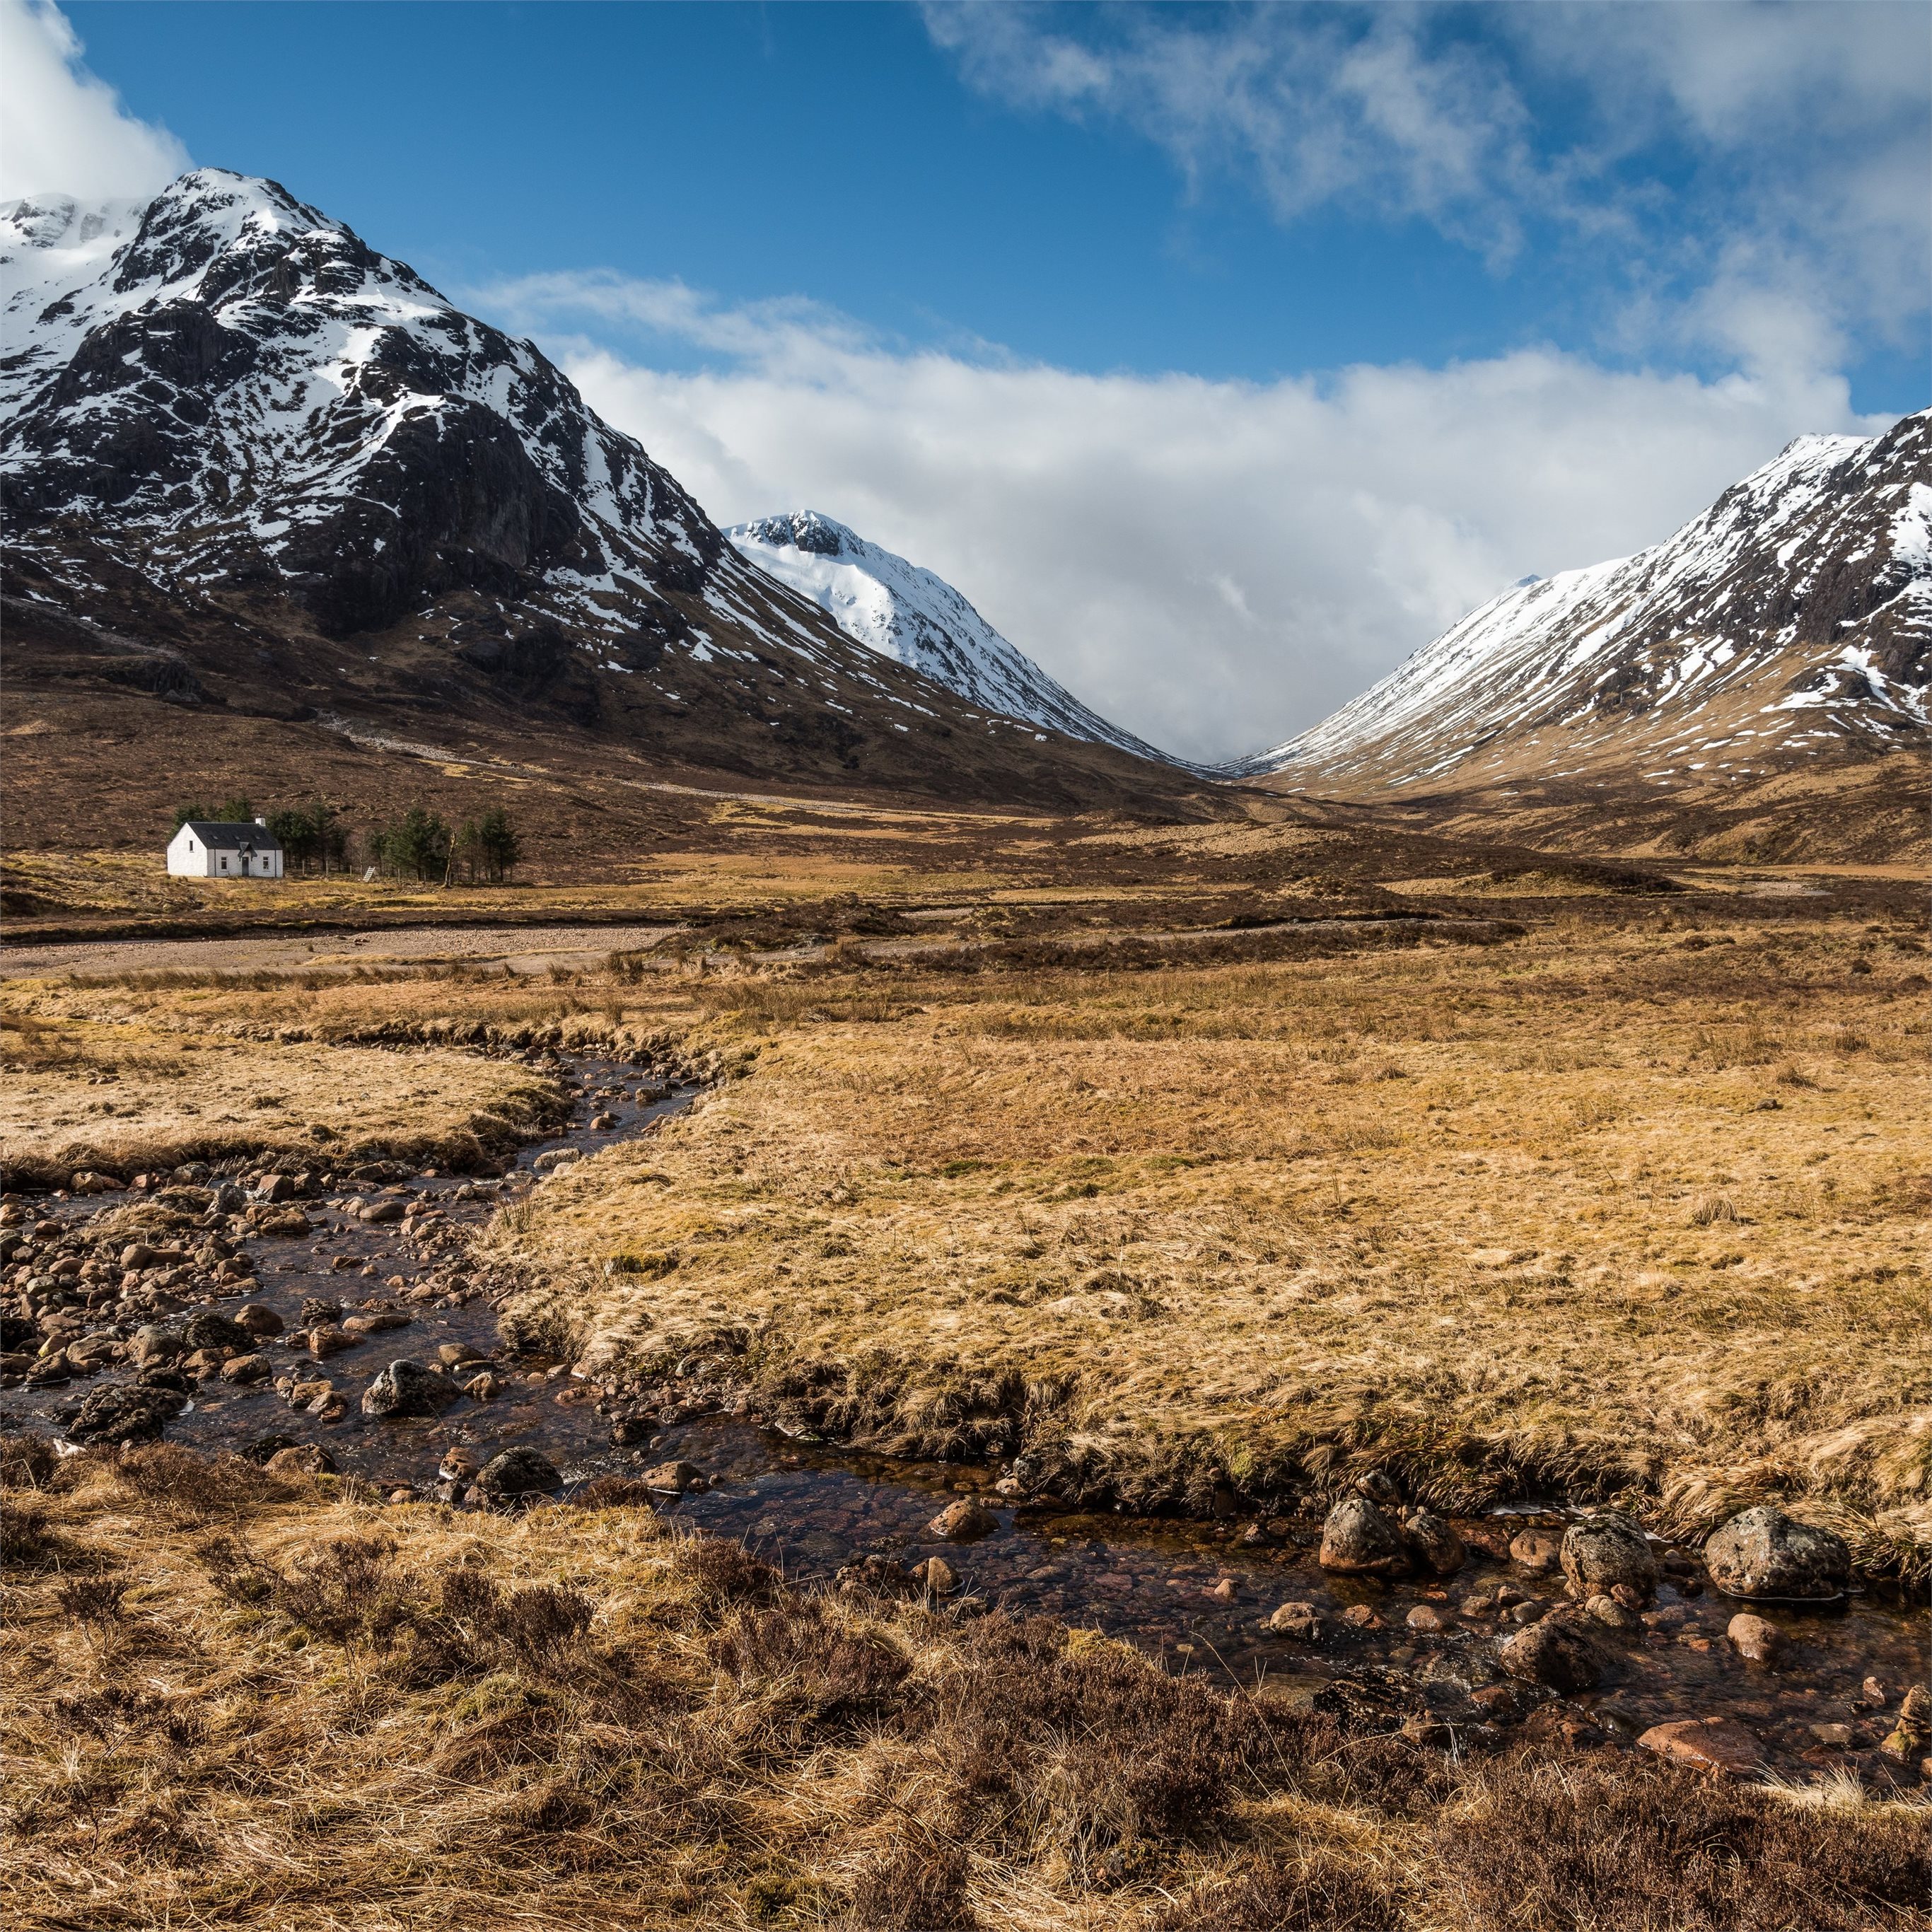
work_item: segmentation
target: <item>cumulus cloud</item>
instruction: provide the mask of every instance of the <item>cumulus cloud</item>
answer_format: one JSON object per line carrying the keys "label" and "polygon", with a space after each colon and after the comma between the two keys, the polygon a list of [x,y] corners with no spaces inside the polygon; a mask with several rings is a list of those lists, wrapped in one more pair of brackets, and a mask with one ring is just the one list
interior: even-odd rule
{"label": "cumulus cloud", "polygon": [[[724,523],[808,506],[830,514],[952,581],[1012,640],[1102,712],[1171,749],[1208,759],[1252,752],[1318,720],[1514,578],[1598,562],[1658,540],[1798,433],[1884,427],[1853,416],[1844,381],[1784,363],[1783,375],[1724,378],[1616,370],[1544,348],[1436,370],[1371,367],[1262,385],[1168,376],[1103,375],[892,344],[802,303],[731,309],[680,284],[632,282],[610,275],[546,277],[475,292],[478,306],[547,342],[602,415],[636,436]],[[614,330],[709,351],[716,366],[694,372],[652,367],[647,338],[620,352]]]}
{"label": "cumulus cloud", "polygon": [[84,68],[81,43],[68,20],[49,0],[0,0],[0,200],[62,193],[87,202],[152,195],[189,165],[186,152],[172,134],[129,115],[116,92]]}

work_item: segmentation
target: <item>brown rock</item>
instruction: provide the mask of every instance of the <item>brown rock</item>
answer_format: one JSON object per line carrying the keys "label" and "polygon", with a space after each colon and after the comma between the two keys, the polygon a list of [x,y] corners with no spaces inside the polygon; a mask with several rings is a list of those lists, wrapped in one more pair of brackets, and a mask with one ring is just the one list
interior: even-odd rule
{"label": "brown rock", "polygon": [[360,1338],[349,1331],[345,1326],[326,1324],[310,1330],[307,1343],[312,1355],[323,1358],[357,1346]]}
{"label": "brown rock", "polygon": [[280,1474],[334,1473],[337,1466],[332,1456],[319,1444],[308,1444],[282,1448],[269,1457],[265,1466],[269,1472]]}
{"label": "brown rock", "polygon": [[950,1541],[963,1542],[974,1540],[998,1528],[997,1519],[974,1498],[962,1498],[944,1509],[928,1526],[929,1533]]}
{"label": "brown rock", "polygon": [[1425,1509],[1412,1511],[1405,1520],[1404,1529],[1422,1565],[1441,1576],[1450,1576],[1463,1567],[1468,1558],[1466,1544],[1455,1528],[1444,1519]]}
{"label": "brown rock", "polygon": [[703,1470],[688,1461],[678,1460],[662,1463],[644,1472],[640,1479],[650,1489],[669,1493],[682,1494],[708,1490],[711,1480]]}
{"label": "brown rock", "polygon": [[1408,1611],[1406,1619],[1406,1627],[1412,1630],[1426,1634],[1439,1634],[1448,1627],[1445,1619],[1440,1612],[1431,1604],[1417,1604]]}
{"label": "brown rock", "polygon": [[1374,1630],[1383,1628],[1383,1621],[1368,1604],[1355,1604],[1342,1612],[1342,1621],[1358,1630]]}
{"label": "brown rock", "polygon": [[1730,1619],[1726,1634],[1733,1648],[1747,1660],[1767,1664],[1774,1660],[1784,1648],[1785,1639],[1783,1632],[1775,1625],[1760,1616],[1748,1612],[1739,1612]]}
{"label": "brown rock", "polygon": [[910,1567],[908,1574],[915,1586],[935,1597],[947,1595],[956,1592],[960,1586],[957,1573],[943,1556],[935,1555]]}
{"label": "brown rock", "polygon": [[259,1302],[244,1303],[235,1310],[232,1318],[250,1336],[259,1338],[280,1335],[286,1326],[281,1316],[272,1309]]}
{"label": "brown rock", "polygon": [[1553,1532],[1533,1528],[1520,1532],[1511,1540],[1509,1546],[1510,1558],[1521,1567],[1539,1574],[1550,1572],[1559,1567],[1562,1539]]}
{"label": "brown rock", "polygon": [[1323,1622],[1313,1605],[1309,1602],[1297,1600],[1284,1603],[1274,1610],[1264,1626],[1270,1633],[1296,1641],[1318,1642],[1324,1634]]}
{"label": "brown rock", "polygon": [[272,1366],[266,1358],[257,1353],[232,1357],[224,1364],[220,1372],[223,1379],[233,1384],[249,1384],[266,1380],[273,1372]]}
{"label": "brown rock", "polygon": [[1642,1628],[1642,1621],[1640,1612],[1627,1607],[1612,1594],[1604,1593],[1592,1596],[1584,1606],[1586,1612],[1594,1621],[1609,1628],[1629,1632]]}
{"label": "brown rock", "polygon": [[1398,1524],[1376,1502],[1364,1496],[1352,1496],[1336,1504],[1325,1520],[1318,1560],[1322,1568],[1341,1574],[1395,1577],[1406,1572],[1411,1562],[1409,1547]]}
{"label": "brown rock", "polygon": [[1613,1512],[1603,1512],[1572,1523],[1564,1532],[1560,1550],[1560,1564],[1574,1594],[1582,1600],[1622,1585],[1635,1592],[1646,1603],[1654,1593],[1659,1568],[1643,1532],[1628,1519]]}
{"label": "brown rock", "polygon": [[1580,1614],[1573,1612],[1547,1615],[1504,1642],[1498,1654],[1498,1661],[1508,1673],[1523,1681],[1538,1682],[1565,1694],[1593,1688],[1601,1679],[1604,1658]]}
{"label": "brown rock", "polygon": [[1639,1744],[1672,1760],[1714,1774],[1744,1777],[1753,1775],[1763,1763],[1763,1752],[1756,1736],[1742,1724],[1727,1718],[1682,1720],[1653,1726],[1640,1736]]}

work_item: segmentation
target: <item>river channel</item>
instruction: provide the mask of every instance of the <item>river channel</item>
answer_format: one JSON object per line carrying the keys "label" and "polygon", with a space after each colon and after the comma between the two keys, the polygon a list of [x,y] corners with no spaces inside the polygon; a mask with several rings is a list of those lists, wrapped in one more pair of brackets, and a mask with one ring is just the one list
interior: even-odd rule
{"label": "river channel", "polygon": [[[1668,1571],[1641,1628],[1616,1639],[1604,1685],[1568,1700],[1517,1699],[1494,1658],[1531,1604],[1562,1600],[1562,1579],[1510,1560],[1512,1533],[1536,1523],[1559,1530],[1568,1513],[1560,1502],[1461,1524],[1471,1559],[1454,1576],[1382,1586],[1328,1576],[1315,1562],[1318,1518],[1157,1521],[1014,1505],[992,1488],[998,1470],[910,1462],[781,1432],[746,1414],[673,1415],[619,1446],[595,1390],[562,1360],[507,1347],[466,1256],[467,1239],[506,1204],[525,1197],[556,1162],[654,1132],[695,1096],[666,1090],[645,1070],[592,1056],[546,1058],[574,1102],[571,1124],[489,1178],[393,1171],[320,1176],[283,1210],[285,1232],[241,1237],[254,1280],[189,1289],[168,1315],[103,1312],[92,1332],[125,1342],[142,1324],[253,1303],[274,1310],[285,1331],[260,1344],[271,1370],[251,1384],[202,1375],[166,1439],[262,1457],[281,1446],[317,1444],[338,1471],[364,1478],[400,1504],[438,1496],[440,1468],[522,1445],[542,1450],[565,1479],[548,1504],[566,1504],[589,1483],[683,1460],[704,1472],[709,1486],[650,1504],[704,1529],[740,1538],[802,1582],[835,1581],[868,1557],[892,1574],[940,1553],[958,1575],[958,1604],[1046,1615],[1132,1641],[1168,1664],[1295,1700],[1333,1688],[1396,1718],[1442,1717],[1453,1748],[1497,1739],[1498,1724],[1604,1748],[1627,1743],[1651,1725],[1687,1718],[1729,1717],[1749,1727],[1771,1772],[1801,1780],[1848,1769],[1872,1781],[1917,1783],[1917,1773],[1877,1754],[1906,1686],[1926,1678],[1932,1623],[1924,1608],[1874,1587],[1826,1611],[1756,1606],[1784,1633],[1776,1667],[1745,1661],[1725,1637],[1736,1604],[1707,1588],[1694,1562]],[[436,1416],[383,1421],[362,1413],[362,1390],[398,1357],[431,1364],[454,1350],[490,1364],[487,1399],[460,1398]],[[129,1376],[129,1364],[111,1360],[96,1375],[0,1388],[0,1430],[64,1431],[91,1391]],[[18,1201],[38,1249],[57,1249],[62,1232],[136,1197],[126,1192]],[[962,1494],[981,1502],[996,1526],[970,1544],[946,1543],[930,1528],[934,1516]],[[340,1326],[359,1316],[391,1322],[316,1362],[298,1341],[320,1320]],[[1312,1605],[1324,1630],[1314,1645],[1270,1633],[1269,1613],[1291,1600]],[[334,1398],[291,1404],[286,1384],[302,1376],[331,1384]],[[361,1218],[373,1201],[400,1203],[375,1222]]]}

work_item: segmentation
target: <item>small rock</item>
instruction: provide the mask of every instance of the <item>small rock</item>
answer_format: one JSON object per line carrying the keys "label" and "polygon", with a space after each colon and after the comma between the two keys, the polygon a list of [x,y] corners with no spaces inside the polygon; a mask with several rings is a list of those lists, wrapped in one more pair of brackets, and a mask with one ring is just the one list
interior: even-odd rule
{"label": "small rock", "polygon": [[1549,1606],[1536,1600],[1525,1598],[1518,1599],[1510,1605],[1506,1613],[1508,1621],[1518,1625],[1526,1626],[1540,1621],[1548,1612]]}
{"label": "small rock", "polygon": [[950,1541],[961,1542],[974,1540],[998,1528],[998,1520],[974,1498],[962,1498],[941,1510],[928,1526],[928,1532]]}
{"label": "small rock", "polygon": [[444,1342],[438,1346],[437,1354],[440,1360],[446,1368],[454,1368],[464,1364],[486,1363],[490,1358],[468,1342]]}
{"label": "small rock", "polygon": [[1867,1706],[1874,1709],[1882,1709],[1890,1702],[1889,1694],[1882,1682],[1874,1676],[1868,1676],[1861,1684],[1861,1694]]}
{"label": "small rock", "polygon": [[497,1499],[557,1490],[562,1484],[562,1474],[548,1458],[534,1448],[518,1446],[503,1452],[485,1463],[476,1478],[476,1486],[479,1493],[488,1498]]}
{"label": "small rock", "polygon": [[506,1385],[502,1378],[496,1373],[487,1371],[474,1377],[462,1384],[462,1393],[472,1401],[486,1402],[493,1400],[502,1393]]}
{"label": "small rock", "polygon": [[340,1326],[322,1325],[310,1330],[307,1340],[310,1353],[320,1359],[358,1346],[359,1338]]}
{"label": "small rock", "polygon": [[279,1449],[268,1458],[265,1467],[272,1472],[284,1474],[316,1474],[335,1473],[337,1465],[327,1450],[318,1444],[304,1444]]}
{"label": "small rock", "polygon": [[380,1200],[368,1204],[359,1210],[357,1218],[364,1224],[377,1225],[393,1224],[403,1220],[406,1210],[406,1204],[400,1199],[389,1198]]}
{"label": "small rock", "polygon": [[1510,1541],[1509,1552],[1511,1560],[1526,1569],[1540,1574],[1555,1570],[1559,1565],[1563,1540],[1552,1531],[1532,1528],[1520,1532]]}
{"label": "small rock", "polygon": [[232,1357],[222,1364],[220,1372],[222,1379],[232,1384],[250,1384],[268,1379],[274,1370],[268,1358],[257,1353]]}
{"label": "small rock", "polygon": [[171,1361],[184,1352],[182,1336],[176,1331],[157,1324],[146,1324],[136,1330],[130,1342],[130,1358],[141,1365]]}
{"label": "small rock", "polygon": [[466,1447],[458,1445],[452,1448],[441,1457],[437,1473],[444,1480],[466,1482],[473,1479],[478,1473],[480,1465],[477,1456]]}
{"label": "small rock", "polygon": [[1595,1622],[1609,1628],[1630,1633],[1642,1628],[1641,1614],[1628,1607],[1610,1593],[1601,1593],[1588,1598],[1585,1606],[1586,1611]]}
{"label": "small rock", "polygon": [[349,1316],[340,1324],[343,1330],[360,1340],[375,1334],[392,1331],[411,1325],[412,1318],[405,1312],[393,1310],[380,1310]]}
{"label": "small rock", "polygon": [[443,1372],[406,1358],[395,1360],[374,1378],[363,1394],[361,1406],[364,1414],[386,1420],[439,1414],[454,1400],[460,1391]]}
{"label": "small rock", "polygon": [[203,1378],[218,1375],[229,1357],[230,1352],[220,1349],[199,1349],[182,1358],[178,1366],[186,1374]]}
{"label": "small rock", "polygon": [[1932,1742],[1932,1691],[1923,1684],[1915,1684],[1907,1690],[1901,1700],[1896,1726],[1878,1748],[1886,1756],[1904,1763],[1920,1757]]}
{"label": "small rock", "polygon": [[1761,1767],[1764,1756],[1758,1739],[1746,1726],[1732,1719],[1714,1718],[1678,1720],[1652,1726],[1639,1737],[1639,1745],[1674,1761],[1713,1774],[1743,1778],[1754,1774]]}
{"label": "small rock", "polygon": [[1257,1521],[1246,1525],[1235,1538],[1235,1546],[1244,1548],[1266,1548],[1275,1546],[1280,1540],[1274,1532],[1264,1523]]}
{"label": "small rock", "polygon": [[1384,1471],[1375,1470],[1366,1472],[1356,1479],[1354,1486],[1357,1494],[1388,1509],[1399,1507],[1401,1500],[1399,1490],[1392,1479]]}
{"label": "small rock", "polygon": [[647,1414],[621,1416],[613,1420],[610,1438],[614,1445],[620,1447],[635,1446],[649,1442],[655,1434],[657,1425],[654,1416]]}
{"label": "small rock", "polygon": [[[305,1330],[336,1323],[340,1320],[343,1311],[340,1301],[322,1298],[308,1298],[302,1303],[298,1326]],[[337,1261],[349,1258],[338,1256]]]}
{"label": "small rock", "polygon": [[1447,1520],[1430,1511],[1420,1509],[1411,1513],[1404,1521],[1404,1530],[1421,1563],[1438,1576],[1450,1576],[1463,1567],[1468,1559],[1468,1552],[1461,1536]]}
{"label": "small rock", "polygon": [[951,1594],[959,1588],[959,1579],[950,1564],[942,1556],[935,1555],[910,1567],[908,1574],[916,1586],[934,1597]]}
{"label": "small rock", "polygon": [[250,1336],[258,1339],[283,1334],[286,1325],[281,1316],[272,1309],[259,1302],[244,1303],[235,1310],[233,1321]]}
{"label": "small rock", "polygon": [[1810,1727],[1811,1734],[1818,1744],[1827,1748],[1841,1749],[1849,1748],[1853,1742],[1853,1731],[1849,1724],[1839,1722],[1815,1724]]}
{"label": "small rock", "polygon": [[1496,1607],[1492,1600],[1487,1594],[1471,1595],[1462,1599],[1458,1607],[1460,1614],[1466,1618],[1479,1618],[1488,1616]]}
{"label": "small rock", "polygon": [[680,1495],[706,1491],[711,1486],[710,1477],[701,1468],[688,1461],[678,1460],[664,1462],[645,1472],[640,1480],[652,1490]]}
{"label": "small rock", "polygon": [[1376,1630],[1384,1628],[1383,1621],[1368,1604],[1354,1604],[1342,1612],[1342,1621],[1357,1630]]}
{"label": "small rock", "polygon": [[1750,1612],[1739,1612],[1730,1618],[1726,1634],[1734,1649],[1748,1660],[1764,1664],[1773,1662],[1782,1652],[1786,1643],[1783,1631],[1767,1620]]}
{"label": "small rock", "polygon": [[246,1352],[254,1340],[249,1330],[237,1322],[214,1311],[201,1311],[188,1316],[182,1331],[184,1344],[189,1351],[231,1350]]}
{"label": "small rock", "polygon": [[1582,1599],[1608,1592],[1616,1586],[1628,1586],[1647,1602],[1654,1593],[1659,1568],[1643,1532],[1627,1518],[1608,1511],[1585,1518],[1568,1526],[1560,1546],[1561,1566],[1574,1593]]}
{"label": "small rock", "polygon": [[1208,1588],[1207,1594],[1216,1600],[1223,1603],[1232,1603],[1237,1600],[1238,1587],[1234,1578],[1223,1576]]}
{"label": "small rock", "polygon": [[1278,1606],[1268,1618],[1264,1628],[1271,1634],[1297,1641],[1313,1643],[1320,1641],[1325,1632],[1322,1619],[1313,1604],[1305,1601],[1292,1600]]}
{"label": "small rock", "polygon": [[1439,1634],[1448,1628],[1448,1623],[1440,1612],[1432,1605],[1424,1604],[1416,1605],[1409,1610],[1406,1618],[1406,1627],[1411,1630],[1424,1634]]}
{"label": "small rock", "polygon": [[1842,1595],[1850,1581],[1851,1567],[1849,1546],[1832,1532],[1799,1522],[1766,1504],[1744,1511],[1725,1522],[1708,1540],[1702,1555],[1712,1584],[1727,1594],[1741,1598],[1830,1599]]}
{"label": "small rock", "polygon": [[1375,1502],[1364,1496],[1347,1498],[1335,1505],[1325,1520],[1318,1560],[1322,1568],[1341,1574],[1392,1576],[1406,1573],[1411,1562],[1408,1546],[1396,1522]]}
{"label": "small rock", "polygon": [[1510,1676],[1567,1694],[1593,1688],[1600,1680],[1604,1670],[1604,1658],[1576,1612],[1547,1615],[1508,1640],[1498,1652],[1498,1663]]}

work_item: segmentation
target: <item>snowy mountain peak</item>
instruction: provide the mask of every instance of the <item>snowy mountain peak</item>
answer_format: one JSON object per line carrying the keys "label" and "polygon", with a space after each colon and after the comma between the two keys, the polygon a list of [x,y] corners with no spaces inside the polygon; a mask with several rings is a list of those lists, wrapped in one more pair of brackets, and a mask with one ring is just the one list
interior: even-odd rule
{"label": "snowy mountain peak", "polygon": [[1629,557],[1512,584],[1329,718],[1280,747],[1228,769],[1239,776],[1288,772],[1316,786],[1482,782],[1496,778],[1568,777],[1641,763],[1646,778],[1758,775],[1778,764],[1923,742],[1932,670],[1932,412],[1921,412],[1873,439],[1822,434],[1798,437],[1665,542]]}
{"label": "snowy mountain peak", "polygon": [[1113,746],[1138,755],[1179,763],[1091,711],[993,628],[956,588],[932,572],[861,537],[844,524],[813,510],[770,515],[727,529],[725,536],[747,559],[829,613],[847,634],[881,655],[920,672],[987,710],[1078,738]]}

